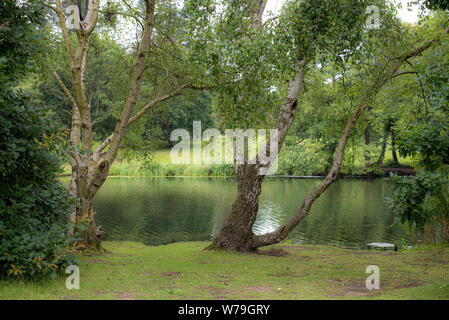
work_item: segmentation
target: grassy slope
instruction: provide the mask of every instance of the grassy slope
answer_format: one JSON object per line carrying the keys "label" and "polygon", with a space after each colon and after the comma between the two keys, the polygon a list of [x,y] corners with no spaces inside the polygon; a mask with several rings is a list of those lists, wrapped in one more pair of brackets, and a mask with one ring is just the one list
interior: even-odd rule
{"label": "grassy slope", "polygon": [[[294,246],[284,245],[262,250],[263,254],[247,254],[224,252],[206,252],[200,250],[207,245],[201,242],[179,243],[155,247],[131,242],[105,242],[105,246],[110,252],[99,255],[82,257],[80,268],[81,279],[80,290],[66,290],[65,285],[65,275],[60,275],[56,280],[49,279],[39,283],[20,283],[9,281],[0,281],[0,299],[449,299],[449,247],[423,247],[400,252],[353,250],[322,246]],[[380,269],[380,290],[368,291],[365,287],[366,274],[365,270],[367,265],[377,265]]]}

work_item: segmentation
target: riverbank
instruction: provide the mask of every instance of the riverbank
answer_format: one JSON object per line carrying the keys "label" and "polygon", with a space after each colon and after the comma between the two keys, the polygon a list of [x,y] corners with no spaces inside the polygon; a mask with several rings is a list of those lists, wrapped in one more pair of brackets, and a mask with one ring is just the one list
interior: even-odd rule
{"label": "riverbank", "polygon": [[[0,299],[217,299],[449,299],[449,246],[419,247],[404,251],[374,251],[341,249],[336,247],[313,245],[297,246],[285,244],[262,249],[260,254],[246,254],[230,252],[217,252],[201,251],[208,244],[203,242],[185,242],[159,246],[148,246],[133,242],[104,242],[107,253],[80,257],[80,290],[67,290],[65,286],[66,274],[61,274],[55,279],[48,279],[38,283],[21,283],[10,281],[0,281]],[[380,270],[380,290],[368,290],[364,284],[368,276],[365,272],[367,265],[377,265]]]}
{"label": "riverbank", "polygon": [[[132,161],[130,162],[116,162],[112,165],[109,176],[148,177],[235,177],[235,169],[233,165],[226,164],[222,165],[177,165],[161,163],[153,163],[147,167],[143,167],[137,162]],[[372,178],[387,177],[392,173],[402,176],[414,175],[415,171],[412,167],[394,168],[381,168],[376,171],[366,171],[362,167],[352,171],[341,172],[340,177],[347,178]],[[294,178],[324,178],[326,175],[314,174],[294,175],[278,174],[271,177]],[[69,165],[64,165],[64,173],[60,176],[66,177],[71,175],[71,169]]]}
{"label": "riverbank", "polygon": [[[175,165],[170,161],[170,149],[162,149],[154,151],[151,162],[144,164],[139,160],[125,160],[118,158],[112,165],[108,176],[151,177],[235,177],[235,170],[234,165],[228,164],[215,164],[209,165],[205,164]],[[391,172],[400,175],[414,175],[414,170],[410,165],[410,159],[399,157],[401,164],[393,166],[391,156],[386,155],[384,165],[382,168],[376,165],[371,168],[366,168],[365,162],[364,158],[359,155],[351,164],[343,164],[340,173],[340,177],[353,178],[366,178],[387,177]],[[296,168],[296,164],[287,164],[281,159],[285,153],[281,153],[278,168],[275,176],[293,178],[323,178],[328,171],[325,167],[303,166]],[[71,168],[69,164],[63,165],[63,174],[60,176],[70,176],[71,172]]]}

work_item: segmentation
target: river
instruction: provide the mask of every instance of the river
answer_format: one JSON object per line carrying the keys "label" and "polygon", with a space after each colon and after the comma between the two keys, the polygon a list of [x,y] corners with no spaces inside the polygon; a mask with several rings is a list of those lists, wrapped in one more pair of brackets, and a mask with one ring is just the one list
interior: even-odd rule
{"label": "river", "polygon": [[[98,193],[94,205],[97,225],[102,225],[105,232],[105,240],[123,240],[138,241],[148,245],[158,245],[181,241],[209,241],[219,230],[226,216],[230,211],[236,192],[236,182],[229,178],[143,178],[109,177]],[[371,242],[385,242],[394,243],[406,238],[405,230],[399,225],[393,225],[393,217],[384,198],[390,195],[391,187],[385,179],[340,179],[325,192],[316,202],[309,215],[291,234],[289,238],[293,244],[335,244],[362,247]],[[304,198],[320,181],[319,179],[266,178],[263,184],[263,189],[260,202],[258,218],[253,229],[256,234],[272,231],[294,214]]]}

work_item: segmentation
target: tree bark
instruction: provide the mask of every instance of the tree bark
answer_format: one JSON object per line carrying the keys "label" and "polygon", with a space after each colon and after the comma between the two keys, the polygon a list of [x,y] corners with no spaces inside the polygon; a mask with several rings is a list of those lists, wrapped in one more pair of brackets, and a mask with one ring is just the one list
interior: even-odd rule
{"label": "tree bark", "polygon": [[391,138],[392,156],[392,158],[394,165],[398,166],[399,164],[399,163],[396,150],[396,141],[395,132],[393,127],[392,126],[390,130]]}
{"label": "tree bark", "polygon": [[388,119],[388,121],[385,127],[385,130],[382,142],[382,146],[380,156],[379,154],[378,164],[381,168],[383,165],[386,149],[388,137],[390,136],[391,120],[392,119]]}
{"label": "tree bark", "polygon": [[236,170],[237,188],[237,196],[232,206],[231,214],[227,218],[220,232],[208,249],[223,249],[241,251],[245,252],[254,249],[249,246],[254,235],[252,231],[252,227],[256,219],[258,210],[259,199],[261,191],[261,187],[263,176],[257,174],[259,169],[257,165],[238,165]]}
{"label": "tree bark", "polygon": [[[365,146],[369,146],[371,142],[371,131],[370,133],[371,128],[369,124],[368,124],[364,132],[364,140]],[[370,154],[368,150],[366,150],[365,153],[364,157],[365,159],[365,166],[366,168],[370,168],[371,166],[371,159]]]}
{"label": "tree bark", "polygon": [[[253,250],[250,245],[254,236],[252,228],[257,216],[259,200],[261,192],[261,187],[264,176],[259,174],[260,165],[256,160],[254,164],[236,164],[237,196],[232,206],[231,212],[219,233],[215,238],[212,244],[207,247],[208,250],[219,249],[242,251],[244,252]],[[279,131],[279,145],[283,145],[288,129],[292,122],[295,110],[296,112],[297,101],[303,82],[305,71],[305,63],[297,63],[297,74],[294,79],[290,82],[284,102],[279,115],[276,127]],[[252,10],[252,27],[257,30],[262,31],[262,17],[266,6],[267,0],[260,0]],[[266,153],[270,148],[269,142],[263,150],[259,150],[259,153]]]}

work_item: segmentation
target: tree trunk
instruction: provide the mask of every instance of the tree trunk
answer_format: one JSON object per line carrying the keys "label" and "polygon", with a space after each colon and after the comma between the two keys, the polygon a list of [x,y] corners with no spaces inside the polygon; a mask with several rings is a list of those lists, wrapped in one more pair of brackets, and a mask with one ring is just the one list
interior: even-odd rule
{"label": "tree trunk", "polygon": [[[371,142],[371,138],[370,125],[368,124],[364,132],[364,140],[365,146],[369,146]],[[371,159],[370,154],[368,150],[365,150],[365,156],[364,154],[365,162],[365,167],[367,168],[371,167]]]}
{"label": "tree trunk", "polygon": [[[110,168],[117,155],[117,151],[136,105],[139,96],[153,29],[155,0],[145,0],[146,10],[144,28],[137,54],[136,63],[133,72],[133,81],[121,116],[117,123],[114,133],[99,146],[96,150],[92,150],[92,140],[93,132],[91,116],[91,107],[85,93],[85,79],[90,36],[97,24],[99,9],[99,0],[89,0],[89,7],[86,20],[75,26],[78,43],[76,49],[72,47],[62,7],[60,0],[56,0],[56,7],[48,6],[55,11],[58,17],[68,56],[68,60],[72,75],[72,81],[73,97],[55,71],[54,75],[59,84],[72,103],[72,124],[70,141],[75,150],[72,154],[72,174],[69,191],[77,200],[77,210],[70,217],[70,221],[75,222],[75,230],[69,230],[72,236],[78,225],[83,224],[87,227],[81,233],[86,248],[94,247],[98,249],[101,247],[102,230],[96,227],[92,206],[94,197],[99,188],[104,184]],[[134,117],[132,121],[137,119],[153,105],[150,103]],[[155,103],[161,101],[164,97],[160,97]],[[81,144],[82,152],[77,151]],[[107,152],[102,151],[109,145]]]}
{"label": "tree trunk", "polygon": [[381,168],[383,165],[387,145],[387,141],[390,134],[391,120],[392,119],[389,119],[385,127],[385,130],[382,143],[382,148],[379,157],[378,162],[378,164]]}
{"label": "tree trunk", "polygon": [[392,158],[393,162],[397,167],[399,164],[399,163],[396,150],[396,141],[395,132],[393,128],[391,128],[391,140],[392,154]]}
{"label": "tree trunk", "polygon": [[87,248],[93,247],[98,248],[102,243],[98,243],[95,235],[97,229],[92,209],[93,201],[88,199],[80,199],[80,203],[77,212],[77,225],[84,224],[85,228],[81,233],[81,237],[83,238],[84,244]]}
{"label": "tree trunk", "polygon": [[[257,216],[259,200],[261,192],[261,186],[265,175],[260,175],[259,169],[263,166],[259,163],[254,165],[245,164],[236,166],[237,196],[233,204],[232,209],[223,226],[211,245],[205,248],[206,250],[221,249],[233,250],[245,252],[256,250],[258,246],[254,245],[256,235],[253,233],[252,228]],[[276,123],[276,128],[278,131],[277,150],[279,151],[283,144],[293,120],[297,108],[298,100],[304,81],[306,65],[305,60],[297,64],[297,73],[294,79],[290,81],[286,95]],[[264,153],[270,149],[271,137],[264,150],[259,150],[259,154]]]}

